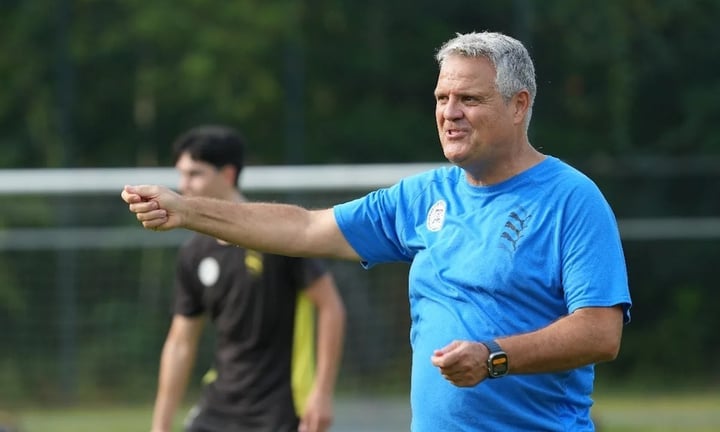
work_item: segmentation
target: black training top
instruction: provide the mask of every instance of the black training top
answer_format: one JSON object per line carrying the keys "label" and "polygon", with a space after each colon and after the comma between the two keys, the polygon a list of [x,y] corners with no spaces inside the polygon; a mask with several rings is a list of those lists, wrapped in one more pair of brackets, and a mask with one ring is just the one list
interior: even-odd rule
{"label": "black training top", "polygon": [[238,422],[248,426],[242,430],[285,431],[285,425],[297,425],[291,387],[291,364],[293,333],[297,293],[326,272],[321,261],[264,254],[230,245],[221,244],[213,238],[196,233],[180,250],[176,275],[174,313],[189,316],[207,315],[214,324],[217,336],[214,364],[218,377],[206,387],[201,407],[219,414],[236,418]]}

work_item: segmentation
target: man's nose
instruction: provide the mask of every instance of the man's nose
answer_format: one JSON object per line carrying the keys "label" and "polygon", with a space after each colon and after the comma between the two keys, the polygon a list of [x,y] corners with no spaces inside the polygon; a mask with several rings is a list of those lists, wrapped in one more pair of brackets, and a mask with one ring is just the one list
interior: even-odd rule
{"label": "man's nose", "polygon": [[178,190],[181,194],[185,194],[187,190],[188,186],[188,181],[186,178],[182,177],[181,177],[178,182]]}
{"label": "man's nose", "polygon": [[443,108],[443,116],[447,119],[457,119],[463,117],[463,112],[461,106],[457,100],[450,99]]}

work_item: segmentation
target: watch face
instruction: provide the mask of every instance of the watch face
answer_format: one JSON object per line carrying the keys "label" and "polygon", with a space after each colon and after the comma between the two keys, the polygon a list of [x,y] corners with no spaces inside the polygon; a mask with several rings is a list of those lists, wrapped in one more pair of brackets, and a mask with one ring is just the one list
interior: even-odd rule
{"label": "watch face", "polygon": [[488,359],[488,368],[491,376],[496,377],[505,376],[508,372],[508,359],[506,353],[492,353]]}

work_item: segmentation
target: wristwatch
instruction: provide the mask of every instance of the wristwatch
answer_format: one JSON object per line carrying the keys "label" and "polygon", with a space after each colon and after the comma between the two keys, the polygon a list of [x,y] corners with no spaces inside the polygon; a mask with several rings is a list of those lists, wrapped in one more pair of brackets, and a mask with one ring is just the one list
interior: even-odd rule
{"label": "wristwatch", "polygon": [[481,343],[487,347],[489,351],[489,355],[487,360],[488,376],[490,378],[500,378],[505,376],[508,374],[509,370],[508,356],[507,355],[496,341],[491,340],[482,342]]}

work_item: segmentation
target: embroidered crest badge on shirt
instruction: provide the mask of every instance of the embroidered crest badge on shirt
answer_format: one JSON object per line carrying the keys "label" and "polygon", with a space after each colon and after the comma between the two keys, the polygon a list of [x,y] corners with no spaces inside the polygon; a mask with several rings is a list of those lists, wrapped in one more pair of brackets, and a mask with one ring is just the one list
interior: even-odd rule
{"label": "embroidered crest badge on shirt", "polygon": [[201,282],[204,286],[209,287],[215,284],[219,277],[220,270],[220,266],[218,262],[215,258],[211,257],[205,257],[200,263],[198,267],[198,276]]}
{"label": "embroidered crest badge on shirt", "polygon": [[432,232],[437,232],[443,227],[446,211],[446,202],[443,200],[438,200],[430,209],[427,216],[426,226],[428,230]]}

